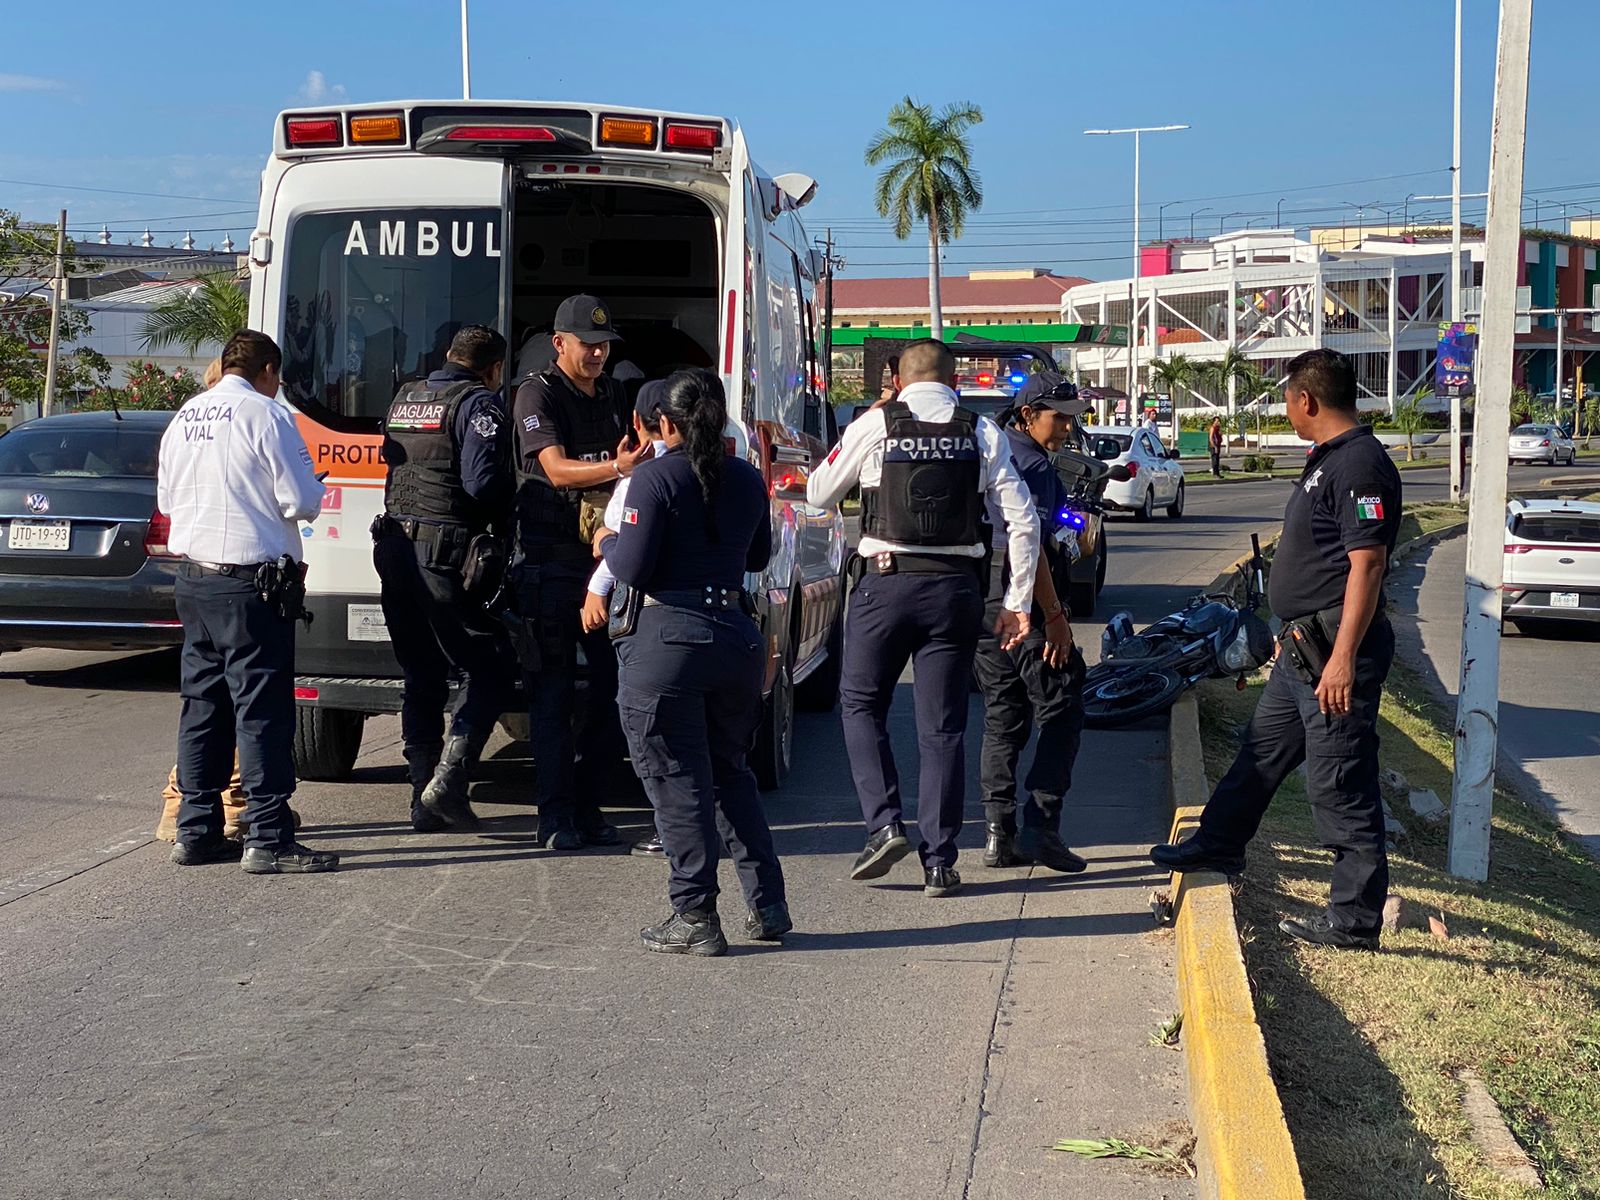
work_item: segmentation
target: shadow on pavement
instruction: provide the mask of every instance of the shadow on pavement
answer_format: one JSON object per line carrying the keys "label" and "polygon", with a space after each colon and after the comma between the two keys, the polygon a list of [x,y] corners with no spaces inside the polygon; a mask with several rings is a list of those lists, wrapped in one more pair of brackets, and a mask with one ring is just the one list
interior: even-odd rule
{"label": "shadow on pavement", "polygon": [[132,655],[111,660],[96,660],[60,669],[28,669],[0,671],[0,680],[11,679],[20,680],[30,686],[94,691],[177,693],[179,678],[179,655],[176,648]]}
{"label": "shadow on pavement", "polygon": [[[869,930],[841,933],[791,933],[784,938],[783,947],[789,951],[861,950],[916,947],[940,947],[1007,940],[1013,938],[1050,938],[1066,936],[1102,936],[1147,933],[1153,926],[1148,914],[1088,914],[1079,916],[1029,917],[933,925],[925,927]],[[959,906],[960,897],[952,897],[949,907]],[[985,889],[970,887],[966,890],[975,894]]]}

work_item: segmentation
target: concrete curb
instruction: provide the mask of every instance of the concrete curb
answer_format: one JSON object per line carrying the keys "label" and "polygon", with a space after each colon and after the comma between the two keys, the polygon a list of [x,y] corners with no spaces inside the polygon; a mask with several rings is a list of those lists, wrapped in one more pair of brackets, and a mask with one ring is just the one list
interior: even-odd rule
{"label": "concrete curb", "polygon": [[[1174,874],[1172,892],[1175,917],[1180,1004],[1183,1015],[1182,1039],[1200,1195],[1208,1200],[1304,1200],[1305,1195],[1294,1147],[1269,1067],[1244,963],[1229,884],[1220,873]],[[1200,811],[1208,798],[1195,697],[1182,697],[1170,714],[1169,779],[1175,811],[1172,841],[1178,841],[1198,825]]]}

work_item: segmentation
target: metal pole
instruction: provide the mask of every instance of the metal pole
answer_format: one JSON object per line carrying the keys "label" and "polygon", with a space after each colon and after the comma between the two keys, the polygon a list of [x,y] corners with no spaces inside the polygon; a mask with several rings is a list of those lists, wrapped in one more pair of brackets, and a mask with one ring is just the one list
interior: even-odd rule
{"label": "metal pole", "polygon": [[1485,253],[1484,299],[1478,365],[1476,452],[1473,457],[1458,709],[1454,731],[1454,769],[1448,867],[1453,875],[1480,881],[1487,879],[1498,728],[1498,689],[1509,413],[1513,367],[1517,272],[1525,149],[1532,0],[1501,0]]}
{"label": "metal pole", "polygon": [[59,357],[60,317],[65,289],[64,249],[67,211],[63,209],[59,214],[54,265],[45,385],[41,408],[41,415],[50,415],[54,400]]}
{"label": "metal pole", "polygon": [[[1462,322],[1461,291],[1461,130],[1462,92],[1461,44],[1462,40],[1462,0],[1455,1],[1453,121],[1451,272],[1449,299],[1451,322]],[[1460,395],[1452,395],[1450,399],[1450,446],[1451,452],[1450,475],[1450,496],[1452,502],[1460,502],[1462,479],[1461,447],[1462,419]]]}
{"label": "metal pole", "polygon": [[[1135,130],[1134,136],[1133,215],[1133,235],[1132,276],[1133,284],[1130,329],[1130,366],[1129,381],[1130,409],[1134,409],[1137,404],[1138,343],[1139,338],[1138,308],[1140,296],[1140,243],[1139,220],[1141,131]],[[1142,415],[1135,410],[1134,421],[1136,425]]]}
{"label": "metal pole", "polygon": [[1554,424],[1559,426],[1563,393],[1564,322],[1566,318],[1563,310],[1558,309],[1556,316],[1556,340],[1553,402],[1554,414]]}
{"label": "metal pole", "polygon": [[469,0],[462,0],[460,5],[462,78],[463,99],[471,99],[470,65],[468,21],[468,12]]}
{"label": "metal pole", "polygon": [[830,227],[826,230],[825,259],[823,273],[824,290],[823,355],[824,403],[831,403],[832,343],[832,325],[834,309],[833,286],[834,265],[832,232]]}

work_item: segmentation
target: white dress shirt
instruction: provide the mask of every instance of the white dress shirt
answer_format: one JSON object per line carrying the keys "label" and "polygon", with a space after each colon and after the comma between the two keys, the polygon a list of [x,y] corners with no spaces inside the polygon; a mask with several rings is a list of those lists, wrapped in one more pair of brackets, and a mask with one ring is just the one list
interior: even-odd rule
{"label": "white dress shirt", "polygon": [[[632,475],[621,479],[616,485],[608,501],[604,516],[604,527],[614,531],[619,530],[623,522],[626,496]],[[603,557],[598,563],[587,586],[587,592],[603,598],[609,597],[615,586],[616,579]],[[652,441],[653,457],[661,457],[666,451],[666,444],[658,439]]]}
{"label": "white dress shirt", "polygon": [[213,388],[185,402],[162,437],[158,469],[158,507],[172,520],[168,548],[193,561],[221,565],[247,565],[272,561],[284,554],[303,560],[298,522],[314,520],[320,511],[325,488],[314,474],[312,457],[288,407],[255,391],[240,375],[227,375]]}
{"label": "white dress shirt", "polygon": [[[980,447],[979,488],[995,501],[1005,519],[1012,575],[1003,606],[1017,613],[1030,612],[1039,551],[1039,522],[1029,490],[1014,465],[1004,434],[990,418],[979,415],[976,432]],[[879,486],[887,427],[883,407],[868,410],[852,421],[827,459],[812,470],[807,487],[807,502],[816,507],[833,507],[859,482],[864,489]],[[949,422],[958,404],[954,391],[937,381],[907,384],[898,397],[921,422]],[[863,535],[857,551],[866,558],[885,551],[921,554],[943,554],[981,558],[989,549],[981,543],[951,546],[910,546]]]}

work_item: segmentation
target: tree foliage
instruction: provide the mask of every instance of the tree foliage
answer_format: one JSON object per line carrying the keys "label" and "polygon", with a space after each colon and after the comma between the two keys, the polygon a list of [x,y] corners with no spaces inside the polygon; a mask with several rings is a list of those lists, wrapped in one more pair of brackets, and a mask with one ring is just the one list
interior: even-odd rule
{"label": "tree foliage", "polygon": [[193,357],[202,345],[213,342],[223,346],[234,334],[247,327],[249,298],[237,275],[229,270],[204,274],[193,289],[179,294],[157,306],[144,321],[142,346],[147,350],[157,350],[170,346],[176,346]]}
{"label": "tree foliage", "polygon": [[94,388],[82,399],[80,407],[84,411],[133,410],[177,410],[186,400],[202,391],[202,382],[182,366],[169,373],[153,362],[135,361],[129,365],[126,383],[119,387],[101,385]]}
{"label": "tree foliage", "polygon": [[[14,213],[0,208],[0,389],[11,401],[39,399],[43,395],[50,324],[50,280],[54,273],[55,230],[23,221]],[[91,332],[87,314],[65,303],[61,310],[57,380],[58,393],[78,392],[103,381],[111,368],[102,354],[85,347],[73,349],[71,344]],[[91,269],[94,265],[76,261],[69,241],[64,266],[69,277]]]}
{"label": "tree foliage", "polygon": [[1155,360],[1150,367],[1150,375],[1152,383],[1163,387],[1176,400],[1179,389],[1188,389],[1196,382],[1197,364],[1183,354],[1174,354],[1167,357]]}
{"label": "tree foliage", "polygon": [[1425,426],[1426,418],[1423,408],[1424,401],[1432,395],[1432,388],[1424,388],[1411,395],[1403,398],[1396,403],[1393,416],[1393,423],[1396,429],[1406,435],[1406,462],[1414,461],[1414,448],[1413,439],[1416,433]]}

